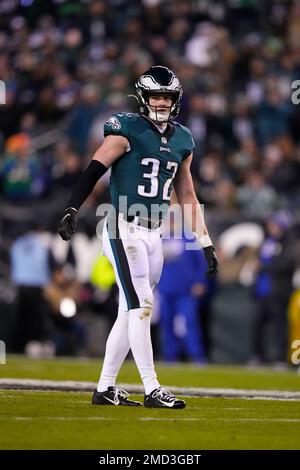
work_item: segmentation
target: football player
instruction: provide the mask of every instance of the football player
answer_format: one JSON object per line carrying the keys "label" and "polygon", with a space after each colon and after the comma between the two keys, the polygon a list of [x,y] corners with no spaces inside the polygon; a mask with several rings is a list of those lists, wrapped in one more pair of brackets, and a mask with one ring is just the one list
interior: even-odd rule
{"label": "football player", "polygon": [[[152,66],[137,81],[136,90],[140,113],[115,113],[104,125],[104,140],[76,184],[59,225],[58,231],[64,240],[70,240],[75,229],[78,210],[93,189],[99,178],[111,167],[110,183],[112,210],[107,217],[103,232],[103,251],[113,265],[119,289],[119,303],[118,316],[107,340],[104,361],[98,385],[92,397],[92,404],[138,406],[142,403],[128,399],[128,393],[117,388],[115,384],[120,367],[131,349],[145,389],[144,407],[177,409],[185,407],[185,403],[160,385],[155,371],[150,333],[150,325],[153,302],[153,290],[160,277],[163,261],[161,235],[161,222],[167,211],[174,186],[178,202],[183,209],[188,204],[192,210],[188,211],[187,219],[203,249],[208,266],[207,277],[214,276],[217,271],[218,261],[203,218],[200,205],[195,194],[190,169],[194,144],[190,130],[173,120],[179,113],[182,91],[182,87],[176,75],[165,66]],[[138,207],[138,212],[131,209]]]}

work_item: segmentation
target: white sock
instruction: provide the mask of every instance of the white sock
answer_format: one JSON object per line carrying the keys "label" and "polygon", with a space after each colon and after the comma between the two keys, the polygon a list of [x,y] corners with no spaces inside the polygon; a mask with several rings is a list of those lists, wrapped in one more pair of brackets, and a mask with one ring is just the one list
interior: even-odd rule
{"label": "white sock", "polygon": [[119,371],[128,353],[130,348],[128,336],[128,328],[129,312],[124,310],[119,309],[117,318],[112,328],[107,340],[104,360],[99,382],[97,388],[98,392],[106,391],[109,386],[114,386]]}
{"label": "white sock", "polygon": [[129,336],[129,341],[133,356],[142,379],[144,386],[146,395],[150,394],[156,388],[160,387],[154,367],[153,358],[153,353],[150,333],[151,311],[149,308],[140,308],[136,309],[129,310],[129,326],[128,330]]}

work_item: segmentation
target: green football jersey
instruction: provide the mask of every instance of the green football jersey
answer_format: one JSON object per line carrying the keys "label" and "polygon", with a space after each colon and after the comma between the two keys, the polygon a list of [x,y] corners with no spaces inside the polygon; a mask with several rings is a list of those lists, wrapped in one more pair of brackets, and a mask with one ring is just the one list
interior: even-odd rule
{"label": "green football jersey", "polygon": [[112,203],[118,211],[125,212],[131,205],[143,205],[146,209],[148,218],[163,218],[167,211],[170,203],[173,181],[179,166],[182,162],[192,151],[194,147],[194,141],[189,130],[177,122],[169,123],[165,131],[161,133],[152,121],[140,114],[126,113],[116,113],[104,124],[104,135],[121,135],[127,138],[129,145],[128,151],[112,165],[110,182],[111,198]]}

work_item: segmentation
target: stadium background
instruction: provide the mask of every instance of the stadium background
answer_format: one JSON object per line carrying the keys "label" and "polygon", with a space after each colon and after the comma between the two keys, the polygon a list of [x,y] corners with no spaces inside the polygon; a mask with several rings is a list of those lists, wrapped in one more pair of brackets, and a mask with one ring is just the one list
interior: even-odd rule
{"label": "stadium background", "polygon": [[[199,328],[202,332],[205,349],[205,361],[216,363],[244,363],[257,361],[255,346],[256,333],[263,331],[264,361],[281,366],[287,363],[288,351],[292,339],[300,339],[299,322],[299,248],[298,244],[300,188],[300,107],[292,103],[292,82],[300,78],[300,3],[296,1],[238,0],[218,1],[103,0],[80,1],[2,0],[0,4],[0,78],[6,85],[6,104],[0,104],[0,237],[0,336],[11,352],[26,352],[31,356],[84,355],[100,357],[103,353],[106,337],[115,315],[116,295],[107,266],[95,265],[101,247],[94,231],[99,219],[96,215],[97,204],[109,201],[107,179],[101,180],[81,211],[77,232],[70,246],[61,241],[56,233],[56,227],[74,183],[103,138],[103,123],[113,112],[126,110],[125,95],[134,91],[133,84],[139,75],[153,64],[163,64],[173,69],[180,77],[184,90],[180,121],[192,130],[196,144],[192,172],[199,200],[205,204],[205,216],[220,257],[220,271],[217,281],[207,287],[208,294],[199,309]],[[279,245],[282,253],[267,272],[272,286],[263,300],[257,295],[256,282],[260,264],[259,251],[265,237],[264,230],[270,219],[282,228],[284,236]],[[13,251],[14,242],[32,229],[40,231],[31,243],[41,239],[50,250],[51,281],[45,271],[32,273],[32,263]],[[72,318],[63,317],[60,300],[66,297],[75,301],[78,313]],[[153,330],[156,357],[161,358],[159,311],[155,315]],[[264,301],[273,306],[263,330],[259,320]],[[32,311],[42,312],[43,324],[36,333],[37,318]],[[18,284],[18,278],[24,279],[24,270],[29,276],[25,291]],[[24,323],[17,325],[19,309],[26,318],[27,332]],[[26,342],[33,339],[43,343],[26,349]],[[279,335],[286,348],[283,354],[278,352]],[[47,305],[41,300],[40,287],[47,292]],[[73,307],[67,304],[65,311],[69,314]]]}

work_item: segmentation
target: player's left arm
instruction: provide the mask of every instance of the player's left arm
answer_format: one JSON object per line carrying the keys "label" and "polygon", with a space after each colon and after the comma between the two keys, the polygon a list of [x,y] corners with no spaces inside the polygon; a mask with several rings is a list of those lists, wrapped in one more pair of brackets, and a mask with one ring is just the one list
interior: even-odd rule
{"label": "player's left arm", "polygon": [[178,201],[182,208],[185,219],[191,228],[203,249],[206,260],[208,264],[208,270],[206,274],[207,277],[212,277],[216,275],[218,268],[218,261],[216,256],[214,247],[210,238],[205,222],[201,206],[197,198],[194,187],[190,169],[192,160],[192,153],[181,164],[174,180],[174,187]]}

